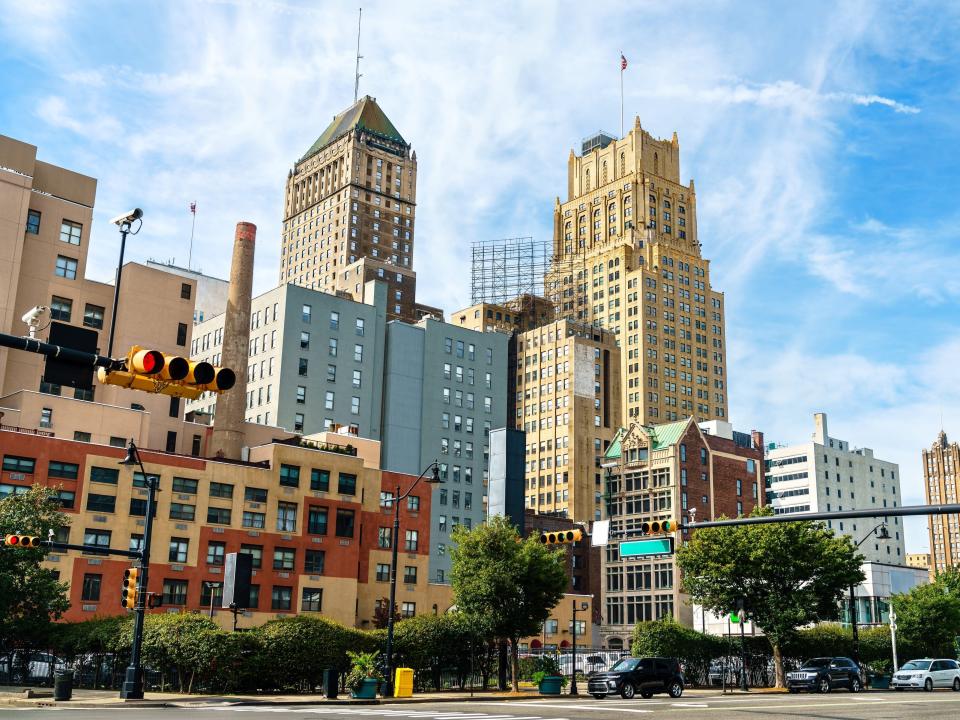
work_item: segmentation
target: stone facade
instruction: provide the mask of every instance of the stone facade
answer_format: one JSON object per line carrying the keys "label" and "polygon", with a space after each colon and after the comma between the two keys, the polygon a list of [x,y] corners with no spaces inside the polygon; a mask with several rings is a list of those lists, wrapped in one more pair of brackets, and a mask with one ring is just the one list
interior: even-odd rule
{"label": "stone facade", "polygon": [[[931,448],[922,450],[925,495],[927,504],[950,504],[960,502],[960,445],[955,441],[949,442],[946,433],[941,430]],[[960,563],[960,515],[937,515],[930,516],[928,521],[930,540],[929,570],[932,576]]]}

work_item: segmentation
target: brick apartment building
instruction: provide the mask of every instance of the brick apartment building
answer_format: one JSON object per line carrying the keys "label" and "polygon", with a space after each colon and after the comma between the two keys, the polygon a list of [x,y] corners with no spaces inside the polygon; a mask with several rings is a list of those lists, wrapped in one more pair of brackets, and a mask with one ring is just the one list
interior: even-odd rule
{"label": "brick apartment building", "polygon": [[[606,516],[610,521],[610,539],[603,559],[602,612],[601,639],[608,649],[626,649],[635,623],[671,616],[687,626],[692,624],[692,609],[680,588],[679,573],[672,555],[637,558],[620,558],[618,540],[638,536],[641,522],[671,519],[679,524],[685,522],[694,508],[697,521],[749,514],[756,505],[763,505],[763,435],[759,431],[748,434],[734,431],[729,423],[715,420],[698,424],[692,418],[652,427],[634,423],[620,431],[605,453],[606,485]],[[687,528],[674,535],[679,544],[689,537]]]}

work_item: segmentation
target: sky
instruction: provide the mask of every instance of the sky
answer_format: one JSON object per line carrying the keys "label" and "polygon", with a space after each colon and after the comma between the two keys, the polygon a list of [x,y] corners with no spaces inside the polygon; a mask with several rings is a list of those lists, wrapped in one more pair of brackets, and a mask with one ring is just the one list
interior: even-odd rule
{"label": "sky", "polygon": [[[418,273],[418,300],[452,311],[469,305],[469,252],[472,241],[525,236],[550,241],[555,198],[565,192],[567,156],[597,129],[620,133],[620,53],[629,60],[623,77],[626,123],[636,115],[654,137],[680,136],[682,178],[697,182],[699,236],[715,288],[726,292],[730,417],[738,430],[762,429],[768,441],[788,444],[810,440],[814,411],[828,412],[830,434],[900,464],[904,504],[923,503],[920,449],[931,446],[940,428],[960,440],[960,203],[960,112],[960,6],[954,3],[780,2],[543,2],[363,2],[360,94],[372,94],[418,155],[418,215],[414,268]],[[144,230],[127,244],[128,259],[188,262],[192,201],[198,203],[192,268],[226,278],[234,226],[241,219],[258,225],[255,292],[263,292],[278,283],[283,193],[287,171],[353,97],[358,5],[344,2],[280,0],[0,0],[0,132],[38,146],[39,158],[99,179],[87,276],[110,281],[116,264],[119,237],[108,219],[133,207],[144,208]],[[908,553],[929,549],[925,518],[906,520]]]}

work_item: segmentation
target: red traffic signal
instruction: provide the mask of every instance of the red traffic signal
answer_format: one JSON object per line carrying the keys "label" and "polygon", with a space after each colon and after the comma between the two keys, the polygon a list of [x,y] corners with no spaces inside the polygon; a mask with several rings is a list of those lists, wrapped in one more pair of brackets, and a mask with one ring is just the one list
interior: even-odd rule
{"label": "red traffic signal", "polygon": [[104,368],[98,369],[98,378],[101,383],[178,397],[196,399],[205,392],[223,392],[231,389],[236,384],[236,375],[232,369],[216,367],[205,361],[191,361],[183,357],[166,354],[156,350],[133,346],[127,354],[125,370],[108,370]]}
{"label": "red traffic signal", "polygon": [[121,605],[128,609],[135,609],[137,600],[137,584],[139,572],[138,568],[129,568],[125,570],[121,598]]}
{"label": "red traffic signal", "polygon": [[4,537],[4,545],[8,546],[30,548],[40,547],[41,539],[40,537],[24,535],[9,534]]}

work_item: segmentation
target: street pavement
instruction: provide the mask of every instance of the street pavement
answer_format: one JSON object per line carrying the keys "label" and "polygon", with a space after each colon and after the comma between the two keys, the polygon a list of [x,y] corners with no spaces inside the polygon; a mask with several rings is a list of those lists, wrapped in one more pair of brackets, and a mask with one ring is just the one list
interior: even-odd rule
{"label": "street pavement", "polygon": [[205,720],[305,720],[328,717],[334,720],[617,720],[648,716],[668,715],[676,720],[714,718],[720,720],[762,716],[768,718],[828,718],[832,720],[861,720],[949,718],[960,718],[960,694],[949,691],[902,693],[879,691],[852,694],[840,691],[824,695],[761,693],[753,695],[724,695],[709,691],[689,691],[677,700],[664,696],[626,701],[618,698],[595,700],[589,696],[495,701],[482,698],[467,702],[437,702],[405,705],[325,706],[322,701],[315,704],[282,705],[278,704],[249,705],[229,702],[217,704],[161,707],[124,704],[110,707],[84,708],[62,704],[55,707],[0,709],[0,719],[54,717],[82,720],[109,718],[117,712],[132,714],[139,720],[182,718]]}

